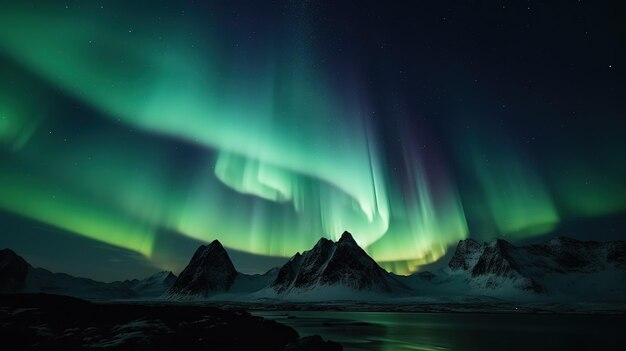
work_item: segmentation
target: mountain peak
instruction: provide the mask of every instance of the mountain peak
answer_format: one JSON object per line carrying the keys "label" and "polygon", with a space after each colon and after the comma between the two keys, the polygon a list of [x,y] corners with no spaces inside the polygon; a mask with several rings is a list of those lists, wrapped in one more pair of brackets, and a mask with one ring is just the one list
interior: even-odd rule
{"label": "mountain peak", "polygon": [[467,238],[465,239],[459,240],[458,244],[465,243],[474,243],[479,244],[479,242],[471,238]]}
{"label": "mountain peak", "polygon": [[344,242],[346,243],[357,244],[352,235],[352,234],[347,231],[344,231],[338,241],[338,243]]}
{"label": "mountain peak", "polygon": [[8,248],[4,248],[6,249],[0,249],[0,257],[12,257],[10,256],[16,257],[18,256],[14,251]]}
{"label": "mountain peak", "polygon": [[174,272],[168,271],[162,271],[157,274],[160,281],[161,281],[167,284],[171,287],[175,282],[177,278],[178,277],[172,273]]}
{"label": "mountain peak", "polygon": [[223,246],[219,240],[216,239],[214,240],[208,245],[209,247],[213,246],[221,248],[223,248]]}
{"label": "mountain peak", "polygon": [[467,270],[473,268],[477,262],[484,249],[483,245],[474,240],[470,238],[466,238],[468,239],[460,240],[455,251],[454,255],[449,263],[449,267],[453,270]]}
{"label": "mountain peak", "polygon": [[498,238],[488,243],[482,244],[470,238],[460,241],[452,258],[448,265],[452,271],[467,271],[472,278],[478,278],[479,283],[475,283],[487,288],[496,289],[506,281],[524,290],[532,290],[536,292],[540,292],[542,287],[533,280],[523,274],[519,265],[514,256],[517,249],[514,245],[503,239]]}
{"label": "mountain peak", "polygon": [[8,292],[21,291],[25,286],[26,277],[31,266],[20,256],[9,248],[0,250],[0,292]]}
{"label": "mountain peak", "polygon": [[203,245],[198,248],[189,263],[181,273],[170,290],[170,293],[186,295],[206,295],[212,292],[217,292],[226,291],[231,287],[234,282],[235,278],[238,274],[228,254],[222,245],[218,240],[214,240],[208,245]]}
{"label": "mountain peak", "polygon": [[331,243],[331,240],[327,239],[328,238],[321,237],[318,241],[314,247],[317,247],[325,245],[328,243]]}
{"label": "mountain peak", "polygon": [[337,242],[326,239],[320,239],[315,247],[299,256],[295,256],[282,267],[274,281],[271,285],[274,290],[280,294],[294,292],[294,293],[311,292],[324,286],[340,286],[354,290],[377,292],[391,292],[393,288],[405,288],[396,281],[358,246],[349,232],[344,232]]}

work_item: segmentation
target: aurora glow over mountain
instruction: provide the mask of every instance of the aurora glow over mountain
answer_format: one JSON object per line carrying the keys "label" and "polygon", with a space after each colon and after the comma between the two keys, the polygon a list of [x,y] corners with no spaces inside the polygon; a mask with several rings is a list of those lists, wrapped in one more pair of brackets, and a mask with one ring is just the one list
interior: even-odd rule
{"label": "aurora glow over mountain", "polygon": [[[179,237],[208,241],[218,238],[226,247],[260,256],[286,257],[311,247],[322,235],[335,240],[348,229],[363,248],[386,268],[404,274],[444,256],[448,247],[469,236],[483,240],[503,236],[513,241],[548,235],[561,226],[578,220],[622,216],[626,211],[626,164],[624,58],[624,28],[616,23],[601,20],[611,6],[566,5],[569,16],[556,28],[550,19],[566,10],[558,5],[522,5],[412,4],[365,3],[357,7],[348,4],[235,2],[202,4],[168,2],[88,1],[2,1],[0,13],[0,209],[14,217],[32,220],[94,241],[139,253],[157,267],[176,265],[163,257]],[[0,236],[16,236],[7,225]],[[45,234],[53,244],[56,232]]]}

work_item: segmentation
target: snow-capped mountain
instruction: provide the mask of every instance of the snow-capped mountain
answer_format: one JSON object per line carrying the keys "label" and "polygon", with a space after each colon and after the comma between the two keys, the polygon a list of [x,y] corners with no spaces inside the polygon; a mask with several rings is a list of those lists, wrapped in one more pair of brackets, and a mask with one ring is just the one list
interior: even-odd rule
{"label": "snow-capped mountain", "polygon": [[400,276],[386,272],[358,246],[350,233],[345,232],[337,242],[322,238],[311,250],[296,254],[280,268],[273,269],[264,274],[247,275],[237,272],[226,251],[218,241],[198,248],[189,264],[177,279],[171,272],[161,272],[142,280],[129,280],[122,282],[105,283],[33,267],[11,250],[0,250],[0,292],[40,292],[94,299],[138,299],[155,298],[165,294],[169,298],[184,298],[243,301],[263,299],[319,301],[328,300],[386,300],[390,297],[401,298],[405,301],[463,301],[467,299],[483,298],[515,301],[538,300],[570,302],[623,301],[626,288],[626,241],[605,242],[581,241],[563,237],[555,238],[542,243],[524,246],[517,246],[501,239],[482,244],[470,239],[460,241],[447,267],[435,272],[419,272],[409,276]]}
{"label": "snow-capped mountain", "polygon": [[181,273],[169,291],[169,295],[180,296],[205,296],[215,293],[228,291],[234,283],[238,274],[227,252],[218,240],[215,240],[208,245],[202,245],[197,249],[190,262]]}
{"label": "snow-capped mountain", "polygon": [[601,295],[617,290],[626,283],[626,242],[620,241],[609,242],[581,241],[564,237],[558,237],[542,243],[525,246],[516,246],[504,240],[499,239],[489,243],[480,244],[471,239],[460,241],[456,251],[448,266],[453,274],[465,274],[467,285],[484,291],[516,290],[542,294],[583,294],[592,295],[591,291],[597,291]]}
{"label": "snow-capped mountain", "polygon": [[409,289],[382,268],[362,249],[357,244],[350,233],[344,232],[339,240],[335,242],[324,238],[320,239],[312,249],[301,254],[297,252],[280,270],[276,278],[272,283],[271,288],[279,295],[308,294],[324,290],[337,290],[337,288],[345,288],[349,291],[355,291],[371,293],[382,293],[403,292]]}
{"label": "snow-capped mountain", "polygon": [[517,261],[513,258],[513,252],[518,249],[504,240],[498,239],[490,243],[481,245],[471,239],[467,239],[460,242],[454,255],[449,264],[451,270],[462,271],[466,271],[471,275],[470,283],[478,287],[495,289],[505,285],[510,285],[518,289],[539,292],[543,289],[535,280],[521,272],[521,268]]}
{"label": "snow-capped mountain", "polygon": [[274,281],[279,271],[278,266],[269,270],[263,274],[246,274],[238,272],[238,273],[233,284],[228,291],[228,293],[235,294],[245,294],[252,293],[267,287]]}
{"label": "snow-capped mountain", "polygon": [[468,270],[474,267],[481,255],[484,249],[483,245],[472,239],[460,240],[455,251],[454,255],[449,263],[449,267],[453,270]]}
{"label": "snow-capped mountain", "polygon": [[123,283],[132,290],[139,296],[146,298],[162,296],[160,295],[169,290],[174,284],[177,278],[171,271],[162,271],[141,280],[139,279],[126,280]]}

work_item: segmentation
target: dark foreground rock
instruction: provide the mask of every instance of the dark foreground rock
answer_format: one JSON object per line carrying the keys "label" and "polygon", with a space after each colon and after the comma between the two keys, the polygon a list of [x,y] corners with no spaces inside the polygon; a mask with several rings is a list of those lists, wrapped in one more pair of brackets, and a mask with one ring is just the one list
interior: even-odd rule
{"label": "dark foreground rock", "polygon": [[0,339],[4,345],[11,345],[13,349],[49,350],[55,349],[74,350],[104,349],[109,350],[173,350],[285,350],[288,344],[288,350],[309,350],[313,344],[315,350],[340,350],[341,346],[336,343],[329,343],[317,338],[299,338],[298,333],[290,327],[252,315],[243,311],[227,311],[213,307],[192,305],[97,304],[70,297],[40,294],[2,294],[0,298]]}
{"label": "dark foreground rock", "polygon": [[336,351],[340,351],[343,349],[340,344],[332,341],[325,341],[318,335],[314,335],[312,336],[304,337],[297,340],[293,342],[288,344],[284,349],[286,351],[316,351],[321,350]]}

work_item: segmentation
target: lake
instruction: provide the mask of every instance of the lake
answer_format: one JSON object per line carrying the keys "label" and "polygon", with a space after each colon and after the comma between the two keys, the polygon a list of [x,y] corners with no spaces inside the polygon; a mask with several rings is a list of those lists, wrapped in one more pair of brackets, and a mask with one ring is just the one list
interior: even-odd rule
{"label": "lake", "polygon": [[291,326],[303,336],[318,334],[327,339],[340,342],[347,351],[377,350],[381,351],[402,350],[534,350],[587,350],[620,349],[626,342],[626,316],[620,315],[509,314],[453,313],[363,312],[309,311],[254,311],[253,314]]}

